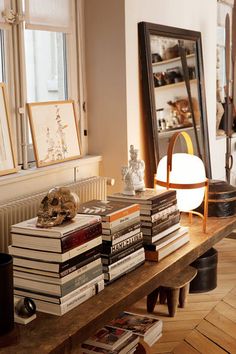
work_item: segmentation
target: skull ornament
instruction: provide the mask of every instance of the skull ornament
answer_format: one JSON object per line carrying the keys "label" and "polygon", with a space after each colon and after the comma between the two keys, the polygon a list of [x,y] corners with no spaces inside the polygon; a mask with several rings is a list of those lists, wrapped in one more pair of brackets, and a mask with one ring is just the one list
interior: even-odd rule
{"label": "skull ornament", "polygon": [[48,192],[41,202],[37,215],[38,217],[37,221],[36,226],[45,228],[54,226],[59,225],[63,223],[63,221],[68,220],[74,218],[77,212],[79,205],[79,198],[76,193],[71,192],[68,187],[55,187]]}

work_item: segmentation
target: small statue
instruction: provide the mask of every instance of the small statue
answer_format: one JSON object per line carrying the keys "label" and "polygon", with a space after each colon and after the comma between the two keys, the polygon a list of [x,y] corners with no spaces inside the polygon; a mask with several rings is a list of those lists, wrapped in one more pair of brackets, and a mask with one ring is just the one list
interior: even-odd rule
{"label": "small statue", "polygon": [[143,160],[139,160],[138,157],[138,149],[134,149],[134,145],[130,145],[130,151],[129,149],[130,155],[129,166],[124,166],[121,171],[122,173],[122,180],[123,180],[125,184],[123,192],[123,194],[131,195],[135,195],[136,190],[137,191],[145,191],[144,176],[145,164]]}
{"label": "small statue", "polygon": [[36,226],[45,228],[54,226],[62,224],[64,221],[69,220],[74,218],[77,213],[79,206],[79,198],[77,194],[70,191],[70,189],[66,187],[55,187],[48,192],[41,202],[37,215],[38,217],[37,221]]}

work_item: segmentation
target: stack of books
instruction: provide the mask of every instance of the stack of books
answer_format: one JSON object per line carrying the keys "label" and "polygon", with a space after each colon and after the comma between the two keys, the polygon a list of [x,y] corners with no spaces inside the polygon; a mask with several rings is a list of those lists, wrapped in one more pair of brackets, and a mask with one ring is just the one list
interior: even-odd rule
{"label": "stack of books", "polygon": [[96,354],[100,353],[107,354],[129,354],[134,353],[137,347],[139,341],[139,337],[131,332],[120,328],[116,328],[109,326],[105,326],[97,331],[95,334],[82,344],[82,352],[85,354]]}
{"label": "stack of books", "polygon": [[106,326],[99,330],[91,337],[82,344],[83,353],[98,353],[121,354],[133,353],[136,348],[139,341],[147,343],[151,347],[162,335],[163,325],[163,321],[151,316],[144,316],[128,312],[122,312]]}
{"label": "stack of books", "polygon": [[11,232],[12,244],[9,248],[9,252],[13,257],[14,291],[15,298],[30,297],[35,301],[37,310],[57,315],[62,315],[99,292],[104,288],[104,277],[102,269],[101,254],[102,239],[101,234],[102,230],[100,217],[91,215],[76,215],[75,218],[60,225],[49,228],[41,228],[36,226],[37,218],[30,219],[11,226]]}
{"label": "stack of books", "polygon": [[122,202],[92,200],[88,202],[81,204],[79,208],[78,213],[101,216],[102,222],[102,260],[105,284],[108,284],[125,274],[131,271],[144,263],[145,257],[143,245],[143,236],[140,227],[140,208],[139,204]]}
{"label": "stack of books", "polygon": [[146,189],[145,191],[137,192],[134,196],[130,196],[120,193],[116,193],[108,197],[108,200],[113,201],[118,201],[138,203],[140,207],[141,230],[143,234],[145,253],[145,259],[151,261],[158,261],[171,253],[189,241],[188,228],[182,227],[180,225],[180,214],[177,203],[176,195],[176,191],[172,190],[166,190]]}

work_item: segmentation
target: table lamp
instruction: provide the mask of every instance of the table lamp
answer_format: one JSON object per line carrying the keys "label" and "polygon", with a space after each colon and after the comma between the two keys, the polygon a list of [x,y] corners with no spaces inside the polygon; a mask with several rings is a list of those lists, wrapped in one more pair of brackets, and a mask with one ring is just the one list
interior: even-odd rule
{"label": "table lamp", "polygon": [[[206,224],[208,212],[208,180],[206,177],[204,164],[198,156],[193,155],[193,146],[192,141],[188,133],[184,132],[176,132],[171,138],[168,147],[167,156],[163,157],[160,161],[157,168],[157,172],[155,176],[154,184],[169,189],[175,189],[176,191],[178,208],[182,212],[188,212],[191,220],[193,213],[203,218],[203,231],[206,232]],[[187,153],[177,153],[173,154],[175,144],[180,135],[185,139],[187,147]],[[204,214],[202,214],[193,210],[200,206],[204,199]]]}

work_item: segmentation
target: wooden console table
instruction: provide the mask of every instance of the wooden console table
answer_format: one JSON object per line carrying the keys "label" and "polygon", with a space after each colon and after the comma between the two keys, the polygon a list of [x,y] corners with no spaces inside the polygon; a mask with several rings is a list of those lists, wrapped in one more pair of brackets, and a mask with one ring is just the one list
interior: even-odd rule
{"label": "wooden console table", "polygon": [[[152,262],[147,262],[142,266],[121,278],[105,288],[102,292],[77,307],[61,317],[39,313],[37,315],[37,319],[25,326],[21,325],[15,325],[15,329],[8,335],[0,337],[0,353],[9,354],[58,353],[56,354],[69,353],[79,353],[79,344],[123,310],[132,304],[150,293],[161,284],[164,280],[173,275],[192,262],[219,241],[231,233],[236,227],[236,217],[224,219],[216,218],[209,218],[207,225],[207,233],[203,235],[202,228],[202,223],[200,218],[194,217],[193,223],[190,227],[190,235],[191,241],[158,263]],[[187,219],[182,219],[182,224],[187,226]]]}

